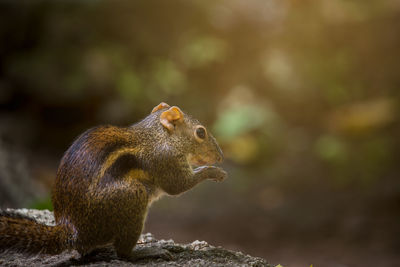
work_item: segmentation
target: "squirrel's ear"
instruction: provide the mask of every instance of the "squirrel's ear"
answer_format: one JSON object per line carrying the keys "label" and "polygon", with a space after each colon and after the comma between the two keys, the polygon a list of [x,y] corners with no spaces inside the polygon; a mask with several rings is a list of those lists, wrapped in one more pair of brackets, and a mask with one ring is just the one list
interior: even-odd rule
{"label": "squirrel's ear", "polygon": [[165,108],[169,108],[170,106],[164,102],[161,102],[160,104],[153,108],[152,112],[150,113],[153,113],[161,109]]}
{"label": "squirrel's ear", "polygon": [[160,117],[160,121],[163,126],[170,131],[173,131],[177,123],[181,123],[183,120],[184,115],[182,111],[178,108],[180,107],[173,106],[166,111],[162,112]]}

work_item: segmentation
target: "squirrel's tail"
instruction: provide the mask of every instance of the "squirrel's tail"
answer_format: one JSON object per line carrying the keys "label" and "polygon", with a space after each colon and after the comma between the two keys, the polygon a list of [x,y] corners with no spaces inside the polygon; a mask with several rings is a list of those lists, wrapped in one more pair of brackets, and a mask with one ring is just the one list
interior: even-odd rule
{"label": "squirrel's tail", "polygon": [[65,250],[70,248],[68,240],[69,233],[68,228],[62,225],[50,226],[40,223],[29,217],[5,211],[0,210],[0,251],[14,251],[32,254],[40,253],[49,254],[58,254]]}

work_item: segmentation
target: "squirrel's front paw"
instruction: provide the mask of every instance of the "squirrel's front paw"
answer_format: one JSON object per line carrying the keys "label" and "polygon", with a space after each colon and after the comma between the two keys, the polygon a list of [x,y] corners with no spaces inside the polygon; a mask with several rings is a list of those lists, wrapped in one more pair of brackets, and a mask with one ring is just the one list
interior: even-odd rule
{"label": "squirrel's front paw", "polygon": [[217,167],[216,166],[215,175],[209,178],[209,179],[220,182],[221,181],[222,181],[227,178],[228,175],[226,171],[221,168]]}
{"label": "squirrel's front paw", "polygon": [[222,168],[214,166],[203,166],[196,169],[197,172],[202,172],[202,175],[204,175],[204,178],[216,181],[223,181],[226,177],[227,179],[227,172],[222,169]]}

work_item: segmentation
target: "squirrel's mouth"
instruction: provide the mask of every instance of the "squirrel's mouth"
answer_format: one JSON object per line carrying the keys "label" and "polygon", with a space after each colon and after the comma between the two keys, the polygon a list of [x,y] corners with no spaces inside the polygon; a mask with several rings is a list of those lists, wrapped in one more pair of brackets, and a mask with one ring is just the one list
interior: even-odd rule
{"label": "squirrel's mouth", "polygon": [[197,167],[207,165],[213,165],[216,161],[208,157],[198,157],[194,156],[191,154],[189,154],[188,159],[189,164],[193,167]]}

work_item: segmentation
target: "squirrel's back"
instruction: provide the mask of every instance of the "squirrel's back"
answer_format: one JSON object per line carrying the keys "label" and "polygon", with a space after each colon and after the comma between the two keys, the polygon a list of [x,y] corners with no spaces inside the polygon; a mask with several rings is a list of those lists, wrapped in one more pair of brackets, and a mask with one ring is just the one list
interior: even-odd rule
{"label": "squirrel's back", "polygon": [[[114,173],[110,175],[110,170],[114,163],[117,163],[124,154],[133,156],[133,152],[138,143],[135,140],[135,134],[128,128],[107,125],[91,128],[79,136],[65,153],[60,163],[57,174],[55,183],[53,187],[52,198],[56,222],[70,224],[75,228],[75,224],[79,217],[87,217],[87,213],[91,203],[102,189],[107,186],[107,182],[111,182],[116,181],[119,177]],[[117,171],[121,172],[122,168],[117,168]]]}

